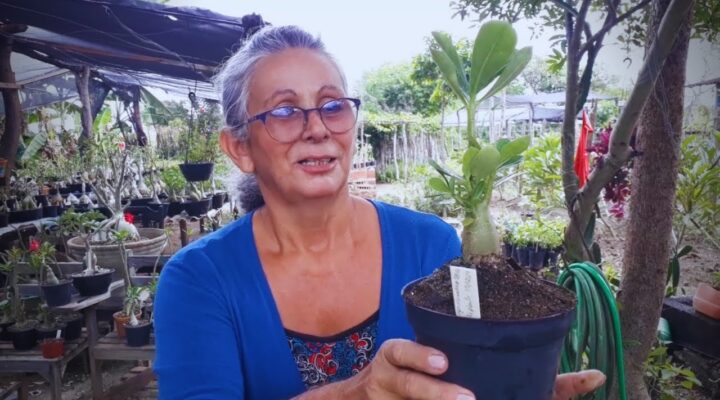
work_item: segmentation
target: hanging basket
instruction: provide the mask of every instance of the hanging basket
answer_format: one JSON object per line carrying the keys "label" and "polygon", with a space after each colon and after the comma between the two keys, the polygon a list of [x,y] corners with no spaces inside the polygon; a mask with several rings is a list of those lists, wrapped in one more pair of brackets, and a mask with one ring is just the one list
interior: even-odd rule
{"label": "hanging basket", "polygon": [[213,171],[214,163],[209,162],[207,163],[188,163],[180,164],[179,167],[183,175],[187,181],[192,182],[204,181],[209,180],[211,176]]}

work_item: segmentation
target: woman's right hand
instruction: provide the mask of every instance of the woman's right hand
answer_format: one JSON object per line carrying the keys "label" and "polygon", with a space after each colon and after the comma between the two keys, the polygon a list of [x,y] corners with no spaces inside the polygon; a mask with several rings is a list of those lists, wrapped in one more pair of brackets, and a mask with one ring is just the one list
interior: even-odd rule
{"label": "woman's right hand", "polygon": [[383,343],[372,362],[357,375],[352,378],[342,382],[349,399],[395,400],[404,399],[431,400],[473,400],[475,396],[469,391],[459,386],[444,382],[431,376],[443,374],[449,365],[444,354],[434,349],[407,340],[393,339]]}

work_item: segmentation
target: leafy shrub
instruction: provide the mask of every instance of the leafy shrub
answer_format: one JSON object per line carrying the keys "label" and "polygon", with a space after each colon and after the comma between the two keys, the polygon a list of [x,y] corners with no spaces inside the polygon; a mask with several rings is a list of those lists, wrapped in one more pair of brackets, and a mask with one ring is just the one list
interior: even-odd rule
{"label": "leafy shrub", "polygon": [[676,206],[678,210],[678,222],[684,224],[689,228],[704,230],[707,235],[717,238],[720,233],[718,226],[720,226],[720,153],[718,149],[720,142],[720,131],[712,135],[707,136],[699,135],[690,135],[684,139],[681,145],[681,165],[677,183]]}
{"label": "leafy shrub", "polygon": [[536,143],[525,152],[521,168],[524,174],[525,183],[524,192],[537,209],[563,206],[562,179],[561,139],[559,134],[553,133],[539,139]]}

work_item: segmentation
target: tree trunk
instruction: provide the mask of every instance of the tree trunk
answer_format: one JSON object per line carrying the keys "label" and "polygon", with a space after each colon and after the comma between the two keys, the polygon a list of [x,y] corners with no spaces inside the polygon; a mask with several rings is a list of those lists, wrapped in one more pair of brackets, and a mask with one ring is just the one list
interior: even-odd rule
{"label": "tree trunk", "polygon": [[137,85],[131,89],[133,98],[132,99],[132,110],[131,119],[138,143],[138,145],[144,147],[147,143],[148,139],[143,127],[142,122],[140,110],[140,89]]}
{"label": "tree trunk", "polygon": [[[687,56],[692,15],[690,10],[677,31],[674,46],[666,60],[652,94],[646,103],[639,121],[636,144],[641,155],[635,159],[631,179],[632,195],[623,262],[623,273],[618,301],[621,305],[621,322],[625,346],[625,360],[629,399],[650,399],[643,377],[643,364],[653,344],[664,295],[666,273],[670,252],[669,247],[672,225],[682,132],[683,112],[683,103]],[[656,0],[653,5],[652,19],[648,33],[648,44],[655,40],[660,22],[671,0]]]}
{"label": "tree trunk", "polygon": [[402,125],[402,132],[403,154],[403,179],[406,183],[408,179],[408,165],[410,161],[408,149],[408,141],[407,128],[405,122]]}
{"label": "tree trunk", "polygon": [[91,100],[89,92],[89,88],[90,70],[88,66],[84,66],[80,71],[75,71],[76,84],[82,109],[81,120],[82,129],[81,136],[81,150],[84,146],[84,143],[92,138],[93,121],[92,114]]}
{"label": "tree trunk", "polygon": [[[3,169],[1,164],[0,166],[4,173],[0,175],[0,186],[8,186],[16,160],[16,155],[18,148],[22,131],[22,111],[18,89],[7,88],[1,90],[4,103],[5,113],[5,122],[4,131],[0,143],[0,160],[5,159],[5,165]],[[2,27],[2,31],[3,35],[0,35],[0,82],[10,84],[16,84],[15,75],[11,68],[12,38],[11,34],[25,31],[27,27],[23,25],[9,24]]]}
{"label": "tree trunk", "polygon": [[397,149],[397,130],[397,126],[393,134],[393,139],[392,156],[394,164],[395,176],[395,180],[400,180],[400,173],[397,156],[398,158]]}

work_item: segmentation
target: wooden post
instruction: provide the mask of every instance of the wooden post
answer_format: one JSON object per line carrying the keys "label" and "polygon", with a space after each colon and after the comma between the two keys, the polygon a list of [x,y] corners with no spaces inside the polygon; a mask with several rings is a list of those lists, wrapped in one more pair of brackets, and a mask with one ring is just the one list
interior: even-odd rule
{"label": "wooden post", "polygon": [[180,219],[179,222],[180,235],[181,247],[185,247],[188,243],[187,223],[185,219]]}
{"label": "wooden post", "polygon": [[393,149],[392,147],[393,154],[393,158],[395,174],[395,179],[398,180],[400,179],[400,174],[399,167],[397,159],[397,126],[394,128],[396,128],[393,134]]}
{"label": "wooden post", "polygon": [[[76,86],[78,91],[82,111],[81,116],[82,133],[81,134],[81,143],[88,141],[92,138],[93,121],[91,103],[89,92],[89,87],[90,69],[87,65],[78,71],[75,71]],[[82,151],[84,146],[80,146]]]}
{"label": "wooden post", "polygon": [[0,51],[0,82],[7,84],[1,89],[5,112],[5,124],[4,131],[0,140],[0,186],[9,185],[10,180],[15,164],[17,150],[19,145],[22,128],[22,110],[19,95],[19,91],[16,87],[15,75],[12,69],[10,58],[12,51],[12,34],[23,32],[28,29],[26,25],[16,24],[2,24],[0,27]]}

